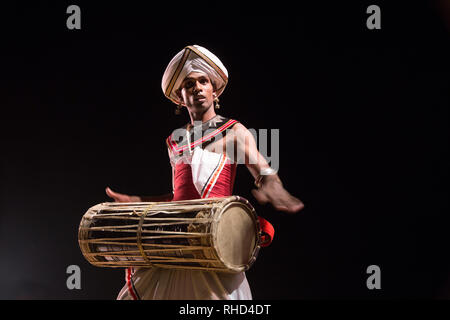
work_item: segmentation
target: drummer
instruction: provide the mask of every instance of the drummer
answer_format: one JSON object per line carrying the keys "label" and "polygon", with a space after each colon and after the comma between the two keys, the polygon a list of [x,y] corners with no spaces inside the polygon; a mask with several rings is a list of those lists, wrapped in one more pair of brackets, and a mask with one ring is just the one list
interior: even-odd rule
{"label": "drummer", "polygon": [[[228,81],[228,71],[222,63],[215,55],[205,48],[196,45],[184,48],[171,60],[165,71],[162,81],[162,88],[164,95],[177,105],[176,114],[185,109],[189,114],[190,122],[175,132],[187,132],[183,135],[172,133],[166,140],[170,162],[172,167],[172,193],[150,197],[121,194],[106,188],[107,195],[119,202],[164,201],[187,200],[214,197],[232,196],[237,163],[244,163],[254,178],[257,189],[252,189],[252,194],[260,204],[270,203],[276,210],[294,213],[302,209],[304,204],[284,188],[277,171],[271,168],[265,159],[258,151],[254,137],[242,123],[216,114],[219,107],[218,97],[223,93]],[[236,274],[215,273],[197,270],[179,270],[155,268],[127,268],[126,273],[126,283],[116,299],[169,299],[186,300],[199,299],[203,300],[216,299],[247,300],[252,299],[251,291],[244,272]],[[260,224],[270,243],[273,233],[273,227],[265,220],[260,218]]]}

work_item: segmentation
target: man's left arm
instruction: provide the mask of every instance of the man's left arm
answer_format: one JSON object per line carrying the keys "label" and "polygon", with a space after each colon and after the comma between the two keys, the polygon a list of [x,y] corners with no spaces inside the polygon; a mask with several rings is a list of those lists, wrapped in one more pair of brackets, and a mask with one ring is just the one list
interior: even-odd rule
{"label": "man's left arm", "polygon": [[240,163],[244,162],[250,172],[255,179],[255,184],[259,189],[252,189],[252,194],[260,204],[271,203],[276,210],[285,211],[291,213],[295,213],[302,209],[304,205],[301,200],[291,195],[284,187],[277,173],[270,166],[258,150],[256,145],[255,138],[247,128],[239,122],[233,126],[234,141],[238,155],[245,157],[236,159]]}

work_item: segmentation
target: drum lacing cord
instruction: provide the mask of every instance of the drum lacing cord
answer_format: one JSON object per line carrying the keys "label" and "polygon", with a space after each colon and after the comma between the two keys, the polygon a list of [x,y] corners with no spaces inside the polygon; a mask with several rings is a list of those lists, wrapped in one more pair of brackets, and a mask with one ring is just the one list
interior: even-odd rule
{"label": "drum lacing cord", "polygon": [[154,204],[150,204],[141,214],[137,214],[140,216],[140,219],[137,231],[137,245],[140,252],[145,261],[151,266],[152,264],[150,260],[147,256],[142,245],[142,226],[146,216],[150,211]]}

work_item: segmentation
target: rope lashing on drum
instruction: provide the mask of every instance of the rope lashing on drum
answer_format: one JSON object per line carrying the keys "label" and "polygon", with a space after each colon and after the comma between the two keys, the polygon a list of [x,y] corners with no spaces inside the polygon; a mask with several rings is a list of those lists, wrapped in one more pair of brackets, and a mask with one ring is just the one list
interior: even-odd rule
{"label": "rope lashing on drum", "polygon": [[150,265],[152,265],[152,263],[148,257],[147,256],[145,252],[141,242],[142,240],[142,226],[146,216],[150,211],[154,204],[155,203],[151,203],[141,214],[138,214],[140,217],[139,223],[137,231],[137,245],[140,252],[145,261]]}

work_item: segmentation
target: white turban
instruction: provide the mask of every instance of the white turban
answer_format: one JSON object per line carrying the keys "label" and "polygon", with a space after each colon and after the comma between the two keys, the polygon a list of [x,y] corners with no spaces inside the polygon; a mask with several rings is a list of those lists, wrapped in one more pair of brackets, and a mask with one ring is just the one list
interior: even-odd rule
{"label": "white turban", "polygon": [[164,73],[162,80],[162,88],[164,95],[178,105],[181,101],[176,92],[180,87],[183,81],[190,73],[195,72],[206,74],[215,86],[217,97],[223,92],[228,81],[228,72],[220,60],[212,53],[209,50],[197,45],[187,46],[181,51],[171,60]]}

